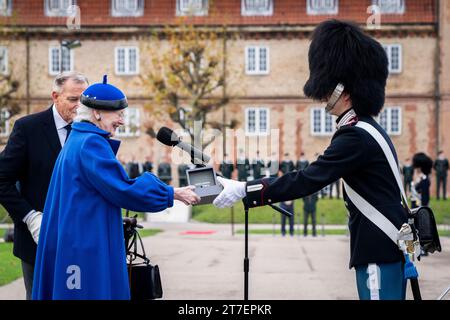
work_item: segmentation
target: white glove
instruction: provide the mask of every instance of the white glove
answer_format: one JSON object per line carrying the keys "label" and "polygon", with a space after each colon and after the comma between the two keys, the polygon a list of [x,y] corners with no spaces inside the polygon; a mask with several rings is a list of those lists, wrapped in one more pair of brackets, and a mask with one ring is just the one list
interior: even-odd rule
{"label": "white glove", "polygon": [[246,196],[246,182],[242,182],[228,179],[220,177],[217,177],[217,179],[224,188],[221,193],[217,196],[212,204],[218,208],[224,208],[233,206],[234,203],[240,200]]}
{"label": "white glove", "polygon": [[28,229],[30,232],[36,244],[38,244],[40,230],[42,219],[42,212],[36,211],[33,212],[29,214],[29,215],[24,222],[27,224]]}

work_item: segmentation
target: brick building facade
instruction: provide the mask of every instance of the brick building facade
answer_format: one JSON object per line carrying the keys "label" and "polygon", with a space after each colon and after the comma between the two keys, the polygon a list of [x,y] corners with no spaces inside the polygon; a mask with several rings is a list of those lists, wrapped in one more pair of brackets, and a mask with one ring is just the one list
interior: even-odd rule
{"label": "brick building facade", "polygon": [[[120,154],[129,160],[133,154],[141,161],[149,154],[155,164],[168,158],[171,150],[162,146],[145,133],[145,123],[153,117],[144,107],[152,98],[152,93],[138,81],[148,68],[149,52],[146,48],[152,32],[167,25],[179,23],[180,16],[185,16],[187,22],[212,28],[225,24],[240,36],[226,40],[227,67],[230,71],[228,93],[232,98],[224,113],[218,112],[213,117],[239,120],[240,130],[237,139],[227,139],[227,152],[232,155],[245,144],[250,158],[254,157],[257,148],[265,158],[270,156],[270,139],[280,139],[278,154],[290,153],[290,157],[295,161],[303,151],[310,160],[328,145],[334,128],[331,117],[325,115],[322,106],[304,97],[302,89],[308,75],[307,55],[310,35],[316,24],[330,18],[352,20],[367,28],[366,23],[372,13],[367,7],[377,4],[381,10],[381,27],[369,30],[385,47],[390,60],[390,69],[385,108],[379,120],[391,135],[401,160],[421,150],[434,157],[438,149],[450,150],[450,96],[450,1],[434,0],[338,0],[333,1],[301,0],[166,0],[99,0],[94,2],[85,0],[0,0],[0,19],[3,31],[0,35],[0,71],[11,72],[21,83],[17,98],[23,107],[23,114],[35,112],[49,107],[52,80],[61,67],[61,55],[63,68],[76,70],[87,75],[91,82],[100,81],[103,74],[108,74],[110,82],[125,90],[130,104],[128,126],[122,129],[120,138],[123,142]],[[80,29],[71,29],[78,20],[67,17],[66,6],[75,3],[80,9]],[[75,40],[81,41],[81,47],[60,53],[61,40]],[[7,137],[15,118],[3,124],[0,133]],[[169,121],[159,119],[154,126],[156,131],[160,125],[174,126]],[[279,129],[277,137],[270,136],[270,129]],[[173,170],[176,179],[176,166]]]}

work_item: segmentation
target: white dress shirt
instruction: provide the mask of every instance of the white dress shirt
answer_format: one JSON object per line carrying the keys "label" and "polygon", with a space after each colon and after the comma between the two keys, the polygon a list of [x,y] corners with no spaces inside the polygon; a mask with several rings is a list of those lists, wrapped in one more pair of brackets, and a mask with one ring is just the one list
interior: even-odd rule
{"label": "white dress shirt", "polygon": [[52,108],[54,120],[57,131],[61,145],[61,147],[63,147],[67,136],[67,131],[65,128],[68,124],[61,116],[57,110],[55,105],[53,105]]}

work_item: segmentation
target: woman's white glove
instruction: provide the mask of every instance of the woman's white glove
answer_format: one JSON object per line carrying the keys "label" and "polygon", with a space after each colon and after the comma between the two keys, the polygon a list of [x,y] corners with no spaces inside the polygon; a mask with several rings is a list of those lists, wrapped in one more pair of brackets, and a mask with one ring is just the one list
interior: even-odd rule
{"label": "woman's white glove", "polygon": [[247,183],[228,179],[220,177],[217,177],[217,179],[224,188],[221,193],[217,196],[212,204],[218,208],[224,208],[233,206],[234,203],[242,199],[246,196],[246,184]]}
{"label": "woman's white glove", "polygon": [[40,230],[42,219],[42,212],[37,211],[33,211],[35,212],[30,213],[26,220],[24,221],[27,225],[28,229],[30,232],[36,244],[38,244]]}

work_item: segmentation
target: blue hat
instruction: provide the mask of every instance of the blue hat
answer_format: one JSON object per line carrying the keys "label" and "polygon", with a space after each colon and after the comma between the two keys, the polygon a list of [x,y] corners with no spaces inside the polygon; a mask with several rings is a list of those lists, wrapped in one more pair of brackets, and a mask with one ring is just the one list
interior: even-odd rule
{"label": "blue hat", "polygon": [[107,83],[107,75],[104,75],[103,79],[103,83],[97,83],[90,86],[82,93],[80,100],[82,104],[90,108],[101,110],[109,110],[111,111],[125,109],[128,105],[127,98],[121,90],[114,86]]}

